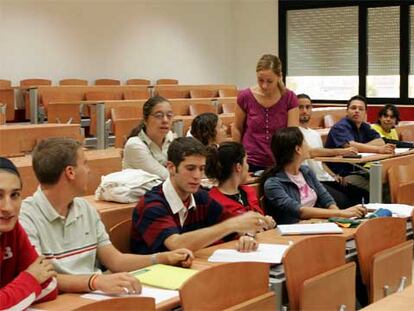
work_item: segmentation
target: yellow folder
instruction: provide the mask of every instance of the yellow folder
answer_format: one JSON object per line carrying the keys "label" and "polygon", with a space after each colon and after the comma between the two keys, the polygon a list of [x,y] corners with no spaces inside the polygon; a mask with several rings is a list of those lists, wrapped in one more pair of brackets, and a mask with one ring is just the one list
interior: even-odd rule
{"label": "yellow folder", "polygon": [[135,277],[143,284],[161,288],[176,290],[180,288],[186,280],[198,272],[197,270],[190,269],[160,264],[156,264],[148,267],[131,272],[130,273]]}

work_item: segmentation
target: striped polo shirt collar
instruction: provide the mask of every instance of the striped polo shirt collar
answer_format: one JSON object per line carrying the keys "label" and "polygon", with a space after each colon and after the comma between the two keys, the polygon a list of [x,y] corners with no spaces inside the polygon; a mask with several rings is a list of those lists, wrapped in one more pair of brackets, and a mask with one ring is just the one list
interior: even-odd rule
{"label": "striped polo shirt collar", "polygon": [[65,224],[66,225],[68,225],[75,221],[79,216],[79,212],[77,207],[73,203],[72,201],[71,206],[69,209],[69,212],[66,218],[60,215],[53,207],[39,186],[37,190],[33,196],[36,202],[38,202],[41,204],[38,204],[40,210],[45,216],[49,222],[53,222],[57,219],[66,219]]}
{"label": "striped polo shirt collar", "polygon": [[180,221],[181,225],[183,225],[186,217],[186,212],[192,209],[192,208],[196,208],[196,203],[193,194],[190,194],[190,203],[187,209],[179,196],[178,195],[172,183],[170,178],[169,178],[163,183],[162,187],[163,193],[171,209],[173,214],[175,214],[179,213]]}

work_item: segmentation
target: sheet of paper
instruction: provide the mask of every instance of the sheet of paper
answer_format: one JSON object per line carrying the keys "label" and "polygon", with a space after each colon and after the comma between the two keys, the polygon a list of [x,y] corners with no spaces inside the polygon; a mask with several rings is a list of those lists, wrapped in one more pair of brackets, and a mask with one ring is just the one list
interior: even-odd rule
{"label": "sheet of paper", "polygon": [[411,149],[408,148],[395,148],[395,153],[398,154],[402,153],[407,152]]}
{"label": "sheet of paper", "polygon": [[283,225],[279,225],[277,227],[280,231],[282,235],[298,235],[313,234],[336,233],[341,233],[344,231],[334,223],[316,223],[314,224],[299,224]]}
{"label": "sheet of paper", "polygon": [[375,203],[371,203],[369,204],[365,204],[365,207],[370,210],[376,210],[380,208],[388,209],[392,212],[393,216],[400,217],[407,217],[411,216],[414,207],[409,205],[401,204],[385,204]]}
{"label": "sheet of paper", "polygon": [[375,155],[379,155],[376,153],[357,153],[360,155],[364,158],[365,157],[374,156]]}
{"label": "sheet of paper", "polygon": [[234,249],[218,249],[209,257],[208,261],[213,262],[253,262],[276,263],[281,263],[283,255],[289,246],[290,245],[274,244],[259,244],[257,251],[246,253],[240,252]]}
{"label": "sheet of paper", "polygon": [[155,303],[157,304],[172,298],[178,297],[179,295],[178,291],[173,290],[169,290],[154,288],[143,286],[142,289],[142,293],[138,295],[139,294],[129,294],[109,295],[104,293],[100,291],[96,291],[86,294],[85,294],[80,297],[95,300],[102,300],[109,299],[117,297],[132,297],[136,296],[151,297],[155,299]]}

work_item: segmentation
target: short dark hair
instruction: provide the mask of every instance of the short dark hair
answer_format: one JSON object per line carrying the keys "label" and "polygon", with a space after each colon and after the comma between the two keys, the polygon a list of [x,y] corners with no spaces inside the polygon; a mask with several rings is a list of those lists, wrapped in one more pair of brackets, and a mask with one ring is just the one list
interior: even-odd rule
{"label": "short dark hair", "polygon": [[76,166],[78,156],[77,152],[82,146],[80,142],[70,138],[48,138],[38,143],[32,154],[32,163],[35,174],[41,185],[42,184],[54,185],[58,182],[62,172],[64,171],[67,166]]}
{"label": "short dark hair", "polygon": [[189,156],[196,155],[207,157],[207,150],[205,146],[201,142],[196,139],[192,137],[181,137],[172,141],[168,149],[168,161],[170,161],[177,167],[185,158]]}
{"label": "short dark hair", "polygon": [[364,103],[366,111],[368,107],[368,103],[366,98],[360,95],[356,95],[354,96],[353,96],[348,100],[346,108],[348,110],[349,107],[352,101],[357,100],[362,101]]}
{"label": "short dark hair", "polygon": [[302,93],[300,94],[298,94],[297,97],[299,99],[308,99],[312,104],[312,101],[309,95]]}
{"label": "short dark hair", "polygon": [[387,104],[379,110],[378,115],[377,124],[380,124],[380,120],[379,120],[382,116],[386,116],[387,115],[387,111],[391,111],[393,115],[396,119],[396,125],[401,121],[400,116],[399,110],[398,109],[395,105],[391,104]]}
{"label": "short dark hair", "polygon": [[217,133],[216,129],[218,121],[218,117],[216,113],[206,112],[208,113],[203,113],[195,117],[192,122],[191,127],[191,135],[195,138],[199,140],[203,145],[208,146],[210,142],[215,140]]}
{"label": "short dark hair", "polygon": [[243,160],[246,155],[243,145],[237,142],[223,142],[218,148],[214,146],[210,147],[207,159],[205,172],[206,172],[207,177],[216,179],[220,182],[224,182],[231,177],[233,171],[233,167],[237,164],[243,164]]}

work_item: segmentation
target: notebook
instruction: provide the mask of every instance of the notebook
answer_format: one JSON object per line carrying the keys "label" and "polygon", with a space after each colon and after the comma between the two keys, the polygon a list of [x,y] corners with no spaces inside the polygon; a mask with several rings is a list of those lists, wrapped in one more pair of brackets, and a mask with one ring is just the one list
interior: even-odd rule
{"label": "notebook", "polygon": [[131,272],[130,273],[135,277],[143,284],[156,287],[175,290],[180,288],[186,280],[198,272],[197,270],[189,269],[160,264],[156,264],[148,267]]}
{"label": "notebook", "polygon": [[299,224],[283,225],[279,225],[277,227],[282,235],[295,235],[318,234],[338,234],[343,233],[343,230],[334,223],[318,223],[314,224]]}
{"label": "notebook", "polygon": [[254,262],[275,263],[273,264],[281,263],[283,255],[289,246],[285,244],[259,244],[258,249],[254,251],[246,253],[244,252],[240,252],[234,249],[218,249],[209,257],[208,261],[213,262]]}

